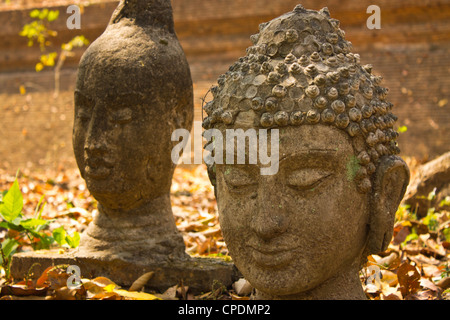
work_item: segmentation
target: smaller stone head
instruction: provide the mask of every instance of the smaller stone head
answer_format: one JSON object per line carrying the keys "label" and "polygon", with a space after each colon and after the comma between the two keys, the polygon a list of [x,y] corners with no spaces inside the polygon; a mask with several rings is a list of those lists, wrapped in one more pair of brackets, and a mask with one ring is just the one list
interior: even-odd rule
{"label": "smaller stone head", "polygon": [[193,97],[190,73],[184,54],[173,31],[157,28],[149,28],[137,26],[132,19],[122,18],[110,24],[104,33],[87,49],[80,62],[75,93],[75,117],[73,133],[73,144],[76,160],[82,176],[86,181],[88,189],[103,206],[113,208],[133,208],[147,201],[169,193],[174,166],[171,160],[171,132],[177,128],[191,129],[193,114]]}
{"label": "smaller stone head", "polygon": [[[351,43],[346,40],[337,20],[331,19],[326,8],[318,12],[297,6],[294,10],[260,26],[260,33],[251,37],[254,45],[247,49],[247,54],[232,65],[227,73],[219,77],[217,86],[211,88],[214,98],[203,107],[208,115],[203,123],[205,129],[217,129],[226,134],[227,129],[267,129],[269,135],[277,134],[278,171],[271,175],[261,175],[259,168],[266,166],[262,162],[239,164],[211,164],[207,170],[215,187],[221,226],[230,254],[237,267],[257,290],[272,297],[285,298],[341,298],[344,291],[348,293],[347,298],[364,298],[357,272],[368,255],[385,250],[391,239],[395,213],[409,180],[409,171],[403,160],[397,156],[399,149],[395,140],[398,134],[393,127],[397,119],[391,112],[393,105],[386,100],[387,89],[380,86],[381,77],[373,75],[371,65],[360,65],[360,56],[351,52]],[[269,149],[274,146],[274,140],[267,139]]]}

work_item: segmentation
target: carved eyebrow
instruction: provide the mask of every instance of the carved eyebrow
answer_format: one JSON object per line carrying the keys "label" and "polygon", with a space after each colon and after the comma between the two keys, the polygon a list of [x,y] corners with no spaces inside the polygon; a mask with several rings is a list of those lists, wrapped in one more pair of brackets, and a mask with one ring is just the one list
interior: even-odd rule
{"label": "carved eyebrow", "polygon": [[319,157],[333,157],[337,153],[337,149],[306,149],[293,153],[295,154],[285,155],[281,157],[280,158],[279,163],[284,162],[282,161],[287,161],[294,158],[299,158],[307,156],[311,156],[311,155]]}

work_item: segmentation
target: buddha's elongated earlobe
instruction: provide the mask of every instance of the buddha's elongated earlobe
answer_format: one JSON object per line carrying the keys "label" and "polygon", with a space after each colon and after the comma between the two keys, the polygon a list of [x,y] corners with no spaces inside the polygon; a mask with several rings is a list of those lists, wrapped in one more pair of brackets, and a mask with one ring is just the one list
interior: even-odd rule
{"label": "buddha's elongated earlobe", "polygon": [[391,240],[393,233],[393,227],[395,218],[395,214],[400,203],[403,197],[409,182],[410,175],[409,170],[406,164],[400,157],[391,155],[383,157],[380,162],[374,176],[374,183],[370,206],[371,210],[370,215],[370,228],[367,249],[368,254],[375,254],[386,250]]}

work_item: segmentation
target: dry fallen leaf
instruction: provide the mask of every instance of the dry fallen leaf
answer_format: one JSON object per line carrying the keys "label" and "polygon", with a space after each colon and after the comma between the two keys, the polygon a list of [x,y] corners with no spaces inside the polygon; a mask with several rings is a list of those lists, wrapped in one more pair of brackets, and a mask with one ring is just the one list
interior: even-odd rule
{"label": "dry fallen leaf", "polygon": [[400,285],[400,289],[402,296],[406,298],[408,295],[416,293],[420,288],[420,275],[415,267],[407,263],[403,263],[399,268],[397,272],[398,281]]}
{"label": "dry fallen leaf", "polygon": [[115,289],[112,291],[122,297],[134,300],[161,300],[161,299],[154,295],[143,292],[136,292],[134,291],[132,292],[120,289]]}
{"label": "dry fallen leaf", "polygon": [[131,286],[128,291],[140,291],[147,283],[152,277],[154,273],[155,272],[147,272],[141,276],[136,280],[134,282]]}

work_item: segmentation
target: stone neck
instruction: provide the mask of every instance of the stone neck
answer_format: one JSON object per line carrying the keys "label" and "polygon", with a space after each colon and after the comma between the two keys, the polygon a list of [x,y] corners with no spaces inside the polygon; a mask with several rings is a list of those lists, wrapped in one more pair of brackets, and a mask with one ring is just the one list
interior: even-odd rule
{"label": "stone neck", "polygon": [[367,298],[363,290],[359,276],[359,263],[355,263],[348,268],[340,272],[315,288],[308,291],[296,294],[283,296],[273,296],[257,290],[255,295],[252,298],[256,300],[366,300]]}
{"label": "stone neck", "polygon": [[133,226],[137,222],[141,223],[140,226],[149,220],[153,220],[159,218],[163,220],[167,217],[172,217],[172,214],[170,198],[170,194],[165,194],[160,197],[146,201],[141,204],[137,207],[132,209],[112,209],[104,206],[100,203],[98,203],[99,216],[101,220],[97,220],[100,224],[104,223],[113,224],[117,223],[123,226],[123,224],[127,224],[127,217],[131,217],[133,221]]}
{"label": "stone neck", "polygon": [[165,29],[170,32],[174,33],[174,26],[172,8],[170,0],[120,0],[119,4],[112,16],[109,24],[113,24],[117,23],[123,19],[127,19],[134,22],[137,25],[145,27],[146,26],[151,26]]}
{"label": "stone neck", "polygon": [[112,256],[120,257],[123,259],[134,259],[137,257],[144,257],[151,260],[186,259],[185,247],[182,235],[178,230],[172,212],[170,202],[170,195],[166,195],[146,202],[140,206],[130,210],[108,208],[98,204],[98,213],[83,234],[81,238],[79,248],[80,252],[86,253],[90,252],[94,254],[100,252]]}

